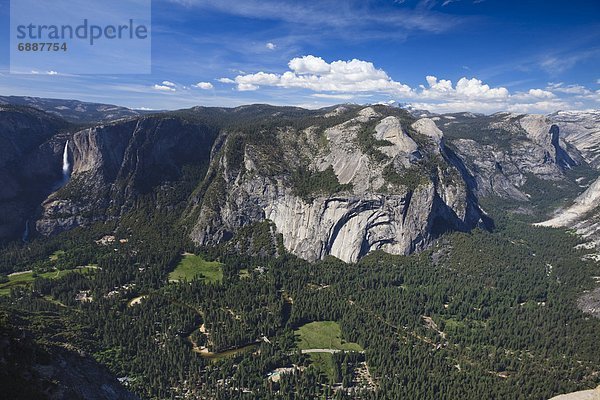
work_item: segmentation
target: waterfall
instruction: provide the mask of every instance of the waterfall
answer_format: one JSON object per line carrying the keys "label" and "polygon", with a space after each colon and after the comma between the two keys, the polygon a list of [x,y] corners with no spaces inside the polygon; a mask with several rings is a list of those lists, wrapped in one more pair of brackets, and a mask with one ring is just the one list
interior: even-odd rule
{"label": "waterfall", "polygon": [[52,192],[59,190],[63,186],[69,181],[71,169],[71,165],[69,159],[69,140],[67,140],[64,147],[62,161],[62,178],[54,183],[52,187]]}
{"label": "waterfall", "polygon": [[63,155],[63,166],[62,164],[63,180],[65,184],[69,178],[70,167],[68,151],[68,147],[69,141],[67,140],[64,148]]}
{"label": "waterfall", "polygon": [[25,243],[27,243],[29,238],[29,220],[27,220],[25,224],[25,228],[22,237],[22,241]]}

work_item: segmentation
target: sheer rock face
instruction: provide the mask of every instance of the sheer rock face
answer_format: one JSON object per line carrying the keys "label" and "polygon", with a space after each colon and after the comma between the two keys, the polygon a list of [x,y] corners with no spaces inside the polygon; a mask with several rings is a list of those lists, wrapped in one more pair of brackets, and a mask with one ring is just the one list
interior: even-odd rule
{"label": "sheer rock face", "polygon": [[589,111],[560,111],[550,115],[548,117],[551,122],[559,127],[561,136],[569,143],[576,147],[581,153],[586,161],[594,168],[600,169],[600,110],[591,110]]}
{"label": "sheer rock face", "polygon": [[69,143],[69,153],[72,160],[72,171],[69,181],[57,191],[49,196],[42,205],[43,211],[36,223],[36,230],[44,235],[54,234],[80,226],[112,218],[117,218],[124,212],[131,209],[138,195],[148,193],[180,178],[183,165],[207,162],[210,150],[216,135],[216,130],[189,123],[182,119],[166,116],[162,117],[147,117],[97,126],[74,133]]}
{"label": "sheer rock face", "polygon": [[558,112],[549,116],[535,115],[520,115],[501,113],[490,117],[481,128],[482,133],[491,128],[498,128],[507,134],[501,149],[502,140],[483,144],[474,140],[461,138],[452,140],[452,146],[466,162],[475,179],[477,193],[481,196],[492,194],[507,198],[523,201],[530,201],[524,187],[528,180],[533,176],[542,180],[564,183],[567,179],[567,172],[572,168],[588,164],[586,176],[576,175],[574,188],[570,196],[555,213],[554,217],[538,224],[544,226],[571,228],[587,239],[591,245],[600,245],[600,178],[594,180],[598,175],[592,168],[600,169],[599,159],[600,151],[600,113],[595,111],[584,112]]}
{"label": "sheer rock face", "polygon": [[0,106],[0,242],[6,239],[20,238],[23,233],[27,221],[33,218],[36,208],[52,191],[54,182],[61,176],[59,161],[64,141],[59,131],[67,125],[64,121],[40,111],[29,108],[9,106]]}
{"label": "sheer rock face", "polygon": [[[528,195],[522,188],[530,176],[549,181],[565,180],[565,171],[585,162],[579,150],[563,138],[559,126],[553,123],[551,118],[541,115],[521,115],[506,113],[499,113],[488,117],[466,118],[454,117],[448,122],[444,117],[436,122],[442,130],[452,128],[455,132],[447,142],[465,164],[465,168],[474,178],[474,189],[479,196],[494,195],[521,201],[528,201]],[[473,132],[480,132],[480,136],[489,135],[486,141],[478,140]]]}
{"label": "sheer rock face", "polygon": [[435,143],[439,146],[443,146],[443,132],[438,128],[433,119],[427,118],[421,118],[412,124],[412,128],[416,130],[417,132],[430,138]]}
{"label": "sheer rock face", "polygon": [[320,197],[308,202],[288,192],[284,188],[283,193],[268,193],[269,197],[258,200],[265,202],[262,213],[258,215],[260,219],[266,218],[274,222],[279,232],[283,234],[284,244],[289,251],[305,259],[314,260],[332,255],[346,261],[354,261],[372,250],[382,249],[395,254],[403,254],[421,249],[425,243],[421,243],[430,235],[427,231],[428,219],[432,212],[434,191],[432,185],[428,185],[410,194],[391,195],[365,194],[358,196]]}
{"label": "sheer rock face", "polygon": [[[286,152],[280,161],[289,165],[282,169],[287,171],[294,161],[286,160],[295,154],[310,154],[306,161],[310,171],[333,170],[340,184],[352,185],[336,193],[317,193],[310,199],[299,197],[285,173],[274,176],[260,175],[261,164],[267,162],[245,150],[241,169],[228,168],[225,150],[213,156],[212,186],[222,185],[222,199],[216,204],[202,204],[192,237],[200,245],[215,245],[244,225],[267,219],[274,223],[287,250],[305,259],[316,260],[332,255],[348,262],[354,262],[371,251],[381,249],[393,254],[405,254],[424,249],[440,233],[449,229],[467,230],[481,221],[479,211],[458,171],[439,152],[441,135],[430,123],[423,121],[416,125],[416,133],[427,139],[419,145],[403,127],[398,117],[382,115],[371,108],[365,108],[354,118],[326,129],[327,148],[313,151],[309,147],[311,128],[294,134],[293,153]],[[376,122],[372,134],[376,140],[386,140],[390,144],[379,148],[384,157],[376,161],[362,151],[357,144],[357,135],[365,122]],[[401,184],[395,185],[386,180],[384,170],[393,167],[399,175],[419,168],[427,171],[415,187]],[[289,135],[281,132],[272,138],[283,147]],[[421,127],[430,128],[428,132],[418,133]],[[433,163],[429,171],[423,166],[428,162]],[[421,159],[414,156],[419,151]]]}
{"label": "sheer rock face", "polygon": [[[290,135],[296,138],[279,160],[284,170],[292,169],[289,154],[305,157],[310,171],[325,171],[331,167],[341,185],[352,185],[336,193],[320,193],[307,200],[298,196],[285,173],[268,176],[259,173],[264,159],[254,157],[251,151],[244,151],[244,169],[226,168],[223,155],[214,154],[212,179],[219,175],[223,196],[217,205],[199,205],[199,216],[191,237],[199,244],[213,245],[231,236],[243,225],[266,219],[274,222],[288,250],[301,257],[314,260],[333,255],[345,261],[355,261],[370,251],[381,249],[394,254],[405,254],[425,248],[442,231],[450,229],[466,230],[481,222],[483,217],[475,196],[495,195],[525,202],[530,200],[523,187],[531,177],[549,181],[564,181],[566,170],[585,162],[580,152],[561,136],[560,128],[550,117],[503,113],[488,117],[469,114],[407,120],[377,108],[366,107],[348,120],[325,129],[326,149],[310,149],[310,130],[282,133],[272,139],[285,148]],[[373,139],[390,144],[376,148],[386,157],[377,161],[357,145],[357,137],[368,122],[373,125]],[[402,176],[433,161],[438,162],[415,187],[401,183],[394,185],[389,182],[389,167]],[[453,135],[449,138],[442,132],[450,123],[468,130],[476,129],[474,139]],[[492,133],[487,141],[479,139],[477,130]]]}
{"label": "sheer rock face", "polygon": [[382,147],[382,152],[392,158],[400,154],[404,154],[403,160],[405,166],[409,166],[411,157],[418,151],[418,146],[414,140],[404,132],[399,120],[395,117],[391,116],[383,119],[381,121],[375,128],[375,133],[374,135],[377,140],[385,140],[393,144],[392,146],[388,146]]}
{"label": "sheer rock face", "polygon": [[[242,227],[270,219],[290,252],[312,261],[331,255],[353,262],[371,251],[381,249],[399,255],[423,249],[446,230],[468,230],[485,219],[477,204],[477,197],[492,195],[529,202],[526,183],[533,177],[551,182],[566,182],[568,169],[586,162],[595,165],[597,158],[598,113],[557,113],[546,117],[503,113],[488,116],[465,113],[416,119],[398,108],[381,106],[363,107],[348,104],[323,111],[260,105],[226,109],[194,108],[183,113],[169,113],[104,123],[76,132],[65,129],[65,122],[33,109],[0,108],[0,179],[0,239],[20,237],[27,219],[42,234],[49,235],[97,221],[116,219],[135,207],[137,197],[150,193],[165,193],[182,179],[183,168],[192,165],[208,169],[189,199],[189,207],[183,218],[192,227],[190,237],[200,245],[213,245],[227,240]],[[68,183],[60,182],[62,154],[66,140],[72,169]],[[584,189],[593,174],[576,182]],[[178,201],[185,201],[188,191]],[[33,183],[45,182],[36,188]]]}
{"label": "sheer rock face", "polygon": [[551,122],[547,117],[539,115],[528,115],[521,118],[519,122],[524,131],[531,137],[533,142],[539,144],[541,149],[544,152],[545,162],[549,154],[556,166],[563,169],[572,167],[579,164],[567,153],[568,145],[560,135],[560,128]]}
{"label": "sheer rock face", "polygon": [[425,244],[424,239],[430,235],[427,231],[428,218],[431,213],[434,193],[432,186],[425,186],[412,193],[413,204],[408,193],[404,195],[386,196],[366,193],[359,197],[319,198],[308,204],[295,196],[283,196],[265,208],[265,218],[272,220],[283,235],[285,247],[293,253],[310,260],[320,259],[327,255],[332,255],[346,261],[354,262],[372,250],[381,249],[394,254],[405,254],[422,248]]}

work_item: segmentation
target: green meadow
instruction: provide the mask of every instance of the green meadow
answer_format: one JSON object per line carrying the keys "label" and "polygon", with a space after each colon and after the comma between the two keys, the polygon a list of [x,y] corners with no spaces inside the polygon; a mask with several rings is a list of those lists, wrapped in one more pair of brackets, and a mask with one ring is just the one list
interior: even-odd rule
{"label": "green meadow", "polygon": [[185,254],[182,259],[176,267],[169,275],[169,281],[180,281],[185,280],[189,281],[199,276],[203,277],[207,283],[212,283],[221,282],[223,278],[222,264],[215,261],[206,261],[201,256],[190,254]]}

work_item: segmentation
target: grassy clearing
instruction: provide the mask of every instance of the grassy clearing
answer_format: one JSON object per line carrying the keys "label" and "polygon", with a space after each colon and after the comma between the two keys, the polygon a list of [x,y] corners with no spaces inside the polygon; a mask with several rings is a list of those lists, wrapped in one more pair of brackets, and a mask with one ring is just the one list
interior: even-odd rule
{"label": "grassy clearing", "polygon": [[0,295],[5,296],[9,295],[11,288],[18,287],[28,287],[37,277],[41,277],[49,279],[55,279],[70,273],[75,272],[79,273],[93,268],[89,267],[85,267],[69,270],[56,270],[37,274],[31,271],[9,275],[8,282],[0,284]]}
{"label": "grassy clearing", "polygon": [[[298,338],[298,346],[301,350],[310,349],[330,349],[348,351],[363,351],[363,349],[358,343],[346,342],[342,339],[341,329],[338,323],[334,321],[320,321],[306,324],[300,327],[295,331]],[[312,365],[326,375],[333,381],[334,377],[334,368],[332,354],[326,353],[309,353]]]}
{"label": "grassy clearing", "polygon": [[183,258],[176,267],[174,271],[169,274],[169,281],[191,280],[198,276],[202,276],[207,283],[222,282],[223,276],[222,264],[214,261],[206,261],[200,256],[189,254],[185,254]]}
{"label": "grassy clearing", "polygon": [[49,256],[49,259],[52,261],[56,261],[61,257],[65,255],[65,251],[63,250],[58,250],[53,253],[53,254]]}
{"label": "grassy clearing", "polygon": [[329,349],[349,351],[363,351],[363,349],[358,343],[346,342],[342,339],[341,329],[338,323],[334,321],[320,321],[306,324],[300,327],[295,331],[299,339],[298,346],[301,349]]}

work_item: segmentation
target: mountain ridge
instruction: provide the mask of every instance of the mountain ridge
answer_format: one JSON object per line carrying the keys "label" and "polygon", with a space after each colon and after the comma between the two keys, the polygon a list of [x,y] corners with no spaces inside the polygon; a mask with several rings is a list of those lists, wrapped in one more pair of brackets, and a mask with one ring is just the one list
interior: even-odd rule
{"label": "mountain ridge", "polygon": [[[188,202],[185,224],[193,226],[189,233],[196,244],[213,246],[232,237],[241,227],[270,219],[288,251],[313,261],[331,254],[353,262],[375,248],[403,254],[424,249],[445,230],[469,230],[476,226],[489,226],[477,199],[493,196],[519,202],[521,207],[538,213],[529,193],[531,181],[550,191],[553,185],[569,198],[573,200],[594,177],[594,154],[575,122],[556,122],[554,113],[549,116],[499,113],[490,116],[462,113],[417,118],[401,108],[378,105],[366,107],[346,104],[315,110],[254,104],[235,108],[203,107],[119,119],[49,136],[52,147],[41,143],[30,159],[51,158],[56,164],[56,181],[65,141],[69,140],[68,151],[73,166],[70,181],[56,192],[49,191],[36,216],[24,217],[12,230],[16,234],[26,219],[35,219],[37,232],[46,235],[99,221],[116,219],[133,208],[139,195],[165,196],[186,170],[194,170],[197,181],[178,201]],[[580,170],[586,177],[576,182],[570,174]],[[567,139],[571,137],[584,147],[583,153]],[[560,124],[566,124],[569,134],[563,137]],[[595,136],[594,129],[584,131]]]}

